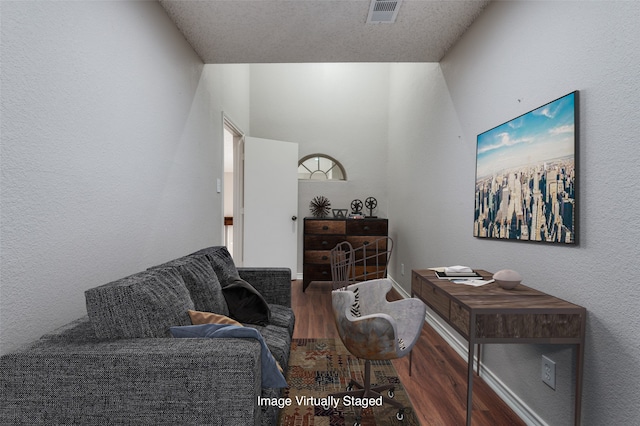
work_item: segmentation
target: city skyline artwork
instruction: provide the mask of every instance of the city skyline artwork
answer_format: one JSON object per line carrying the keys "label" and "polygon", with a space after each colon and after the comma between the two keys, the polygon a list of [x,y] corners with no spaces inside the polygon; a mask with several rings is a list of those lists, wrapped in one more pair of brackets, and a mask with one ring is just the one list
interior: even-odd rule
{"label": "city skyline artwork", "polygon": [[576,199],[577,91],[575,91],[478,135],[477,140],[474,225],[474,236],[481,238],[503,239],[572,244],[576,243],[576,226],[575,221]]}

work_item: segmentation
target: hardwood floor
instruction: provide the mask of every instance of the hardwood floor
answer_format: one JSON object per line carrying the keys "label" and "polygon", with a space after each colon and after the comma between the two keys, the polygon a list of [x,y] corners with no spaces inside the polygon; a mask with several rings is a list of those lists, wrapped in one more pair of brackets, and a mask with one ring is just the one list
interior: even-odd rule
{"label": "hardwood floor", "polygon": [[[420,338],[413,350],[412,376],[408,375],[409,357],[392,361],[403,384],[408,393],[422,426],[464,426],[466,421],[467,364],[426,322]],[[296,317],[296,323],[293,338],[339,338],[334,323],[331,305],[331,283],[313,282],[303,294],[301,281],[292,281],[292,304]],[[473,426],[519,426],[525,424],[488,386],[481,378],[475,376],[473,392],[473,409],[472,422]],[[398,293],[394,290],[386,297],[390,300],[400,299]]]}

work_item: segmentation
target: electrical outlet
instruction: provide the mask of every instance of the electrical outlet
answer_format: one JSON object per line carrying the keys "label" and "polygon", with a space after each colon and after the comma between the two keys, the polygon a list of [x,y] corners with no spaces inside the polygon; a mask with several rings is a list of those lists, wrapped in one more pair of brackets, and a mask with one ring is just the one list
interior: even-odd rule
{"label": "electrical outlet", "polygon": [[542,358],[541,375],[542,381],[550,387],[555,390],[556,373],[555,369],[556,365],[555,362],[543,355]]}

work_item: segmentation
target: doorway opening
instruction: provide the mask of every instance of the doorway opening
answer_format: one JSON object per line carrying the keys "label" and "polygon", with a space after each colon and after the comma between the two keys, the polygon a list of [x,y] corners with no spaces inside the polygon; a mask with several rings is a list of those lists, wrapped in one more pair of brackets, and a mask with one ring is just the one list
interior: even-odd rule
{"label": "doorway opening", "polygon": [[243,155],[244,133],[223,113],[224,180],[223,203],[224,231],[224,244],[228,249],[238,267],[243,265],[243,209],[244,205],[243,186],[244,173],[243,168]]}

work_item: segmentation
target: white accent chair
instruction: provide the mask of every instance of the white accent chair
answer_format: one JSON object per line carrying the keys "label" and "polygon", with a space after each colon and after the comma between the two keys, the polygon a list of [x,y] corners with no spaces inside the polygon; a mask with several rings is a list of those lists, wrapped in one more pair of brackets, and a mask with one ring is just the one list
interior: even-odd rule
{"label": "white accent chair", "polygon": [[[346,391],[332,395],[339,398],[347,395],[359,398],[383,397],[383,402],[388,403],[398,408],[397,419],[402,420],[404,416],[404,406],[393,399],[395,389],[393,384],[384,384],[371,386],[370,360],[383,360],[400,358],[409,354],[420,336],[425,318],[426,306],[420,299],[412,298],[388,302],[386,296],[392,287],[391,280],[384,278],[350,285],[342,289],[332,291],[332,305],[338,333],[342,341],[351,354],[365,361],[365,375],[363,385],[352,379]],[[380,394],[386,390],[388,395]],[[411,356],[410,358],[410,375],[411,373]],[[359,417],[355,424],[359,425]]]}

